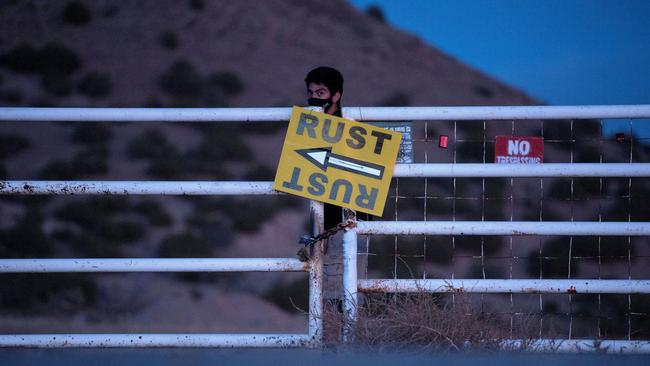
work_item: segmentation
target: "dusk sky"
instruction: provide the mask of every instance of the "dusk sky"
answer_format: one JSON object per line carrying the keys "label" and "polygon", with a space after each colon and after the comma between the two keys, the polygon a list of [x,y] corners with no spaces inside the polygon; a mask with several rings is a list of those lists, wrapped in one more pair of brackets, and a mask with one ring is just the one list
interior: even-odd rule
{"label": "dusk sky", "polygon": [[419,37],[427,43],[496,78],[516,87],[544,103],[554,105],[615,104],[650,104],[650,0],[462,0],[448,1],[414,0],[407,1],[389,0],[351,0],[352,4],[364,11],[369,5],[379,5],[388,23]]}

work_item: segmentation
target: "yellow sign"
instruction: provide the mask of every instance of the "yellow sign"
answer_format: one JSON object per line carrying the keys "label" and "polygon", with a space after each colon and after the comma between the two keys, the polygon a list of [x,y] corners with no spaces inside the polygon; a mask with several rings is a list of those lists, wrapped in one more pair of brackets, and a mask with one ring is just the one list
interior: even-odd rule
{"label": "yellow sign", "polygon": [[294,106],[274,183],[274,189],[288,193],[380,216],[383,212],[401,139],[400,133],[338,117]]}

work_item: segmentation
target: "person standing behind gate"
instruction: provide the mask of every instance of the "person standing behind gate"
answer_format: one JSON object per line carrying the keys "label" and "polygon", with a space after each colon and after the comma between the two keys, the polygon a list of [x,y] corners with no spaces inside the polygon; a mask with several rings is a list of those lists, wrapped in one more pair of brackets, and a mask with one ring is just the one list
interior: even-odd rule
{"label": "person standing behind gate", "polygon": [[[331,67],[321,66],[310,71],[305,78],[305,83],[307,87],[308,101],[308,105],[322,107],[324,112],[331,115],[342,117],[341,106],[341,101],[343,90],[343,84],[344,80],[342,74],[337,70]],[[324,204],[324,223],[325,229],[329,229],[342,221],[342,212],[340,207],[329,204]]]}
{"label": "person standing behind gate", "polygon": [[[322,107],[324,112],[342,118],[341,100],[343,95],[343,88],[344,80],[342,74],[334,68],[326,66],[320,66],[310,71],[305,78],[308,97],[308,105]],[[325,301],[341,309],[342,289],[342,238],[340,233],[328,239],[328,249],[323,261],[324,269],[323,297]],[[332,228],[344,220],[342,207],[324,203],[324,229]],[[338,338],[333,329],[325,329],[325,338]],[[361,220],[370,220],[371,216],[366,214],[357,214],[357,218]],[[361,260],[359,265],[364,266],[366,261]]]}

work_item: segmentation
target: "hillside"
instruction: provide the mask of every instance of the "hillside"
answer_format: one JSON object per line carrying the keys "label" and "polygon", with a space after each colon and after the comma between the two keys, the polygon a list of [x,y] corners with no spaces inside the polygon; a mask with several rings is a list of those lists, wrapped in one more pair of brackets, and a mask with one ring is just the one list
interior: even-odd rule
{"label": "hillside", "polygon": [[[538,103],[514,88],[476,71],[416,38],[357,10],[342,0],[232,1],[21,1],[0,2],[0,106],[151,107],[263,107],[305,104],[304,74],[317,65],[332,65],[345,75],[344,105],[529,105]],[[300,198],[126,197],[2,197],[0,204],[0,257],[292,256],[297,249],[297,238],[306,228],[307,203]],[[0,322],[0,332],[42,330],[80,329],[154,329],[153,323],[165,318],[164,330],[233,330],[237,323],[252,331],[303,331],[307,320],[296,312],[288,297],[304,308],[305,275],[278,274],[180,276],[158,275],[48,276],[14,276],[1,284],[0,305],[12,314]],[[281,148],[285,125],[252,124],[242,127],[225,124],[157,123],[3,123],[0,127],[0,174],[4,179],[157,180],[272,180]],[[548,138],[546,162],[591,161],[628,161],[630,145],[603,140],[598,122],[589,121],[569,131],[570,121],[489,122],[459,123],[444,121],[415,127],[416,162],[490,162],[492,145],[482,146],[498,134],[534,134]],[[488,219],[540,219],[540,193],[551,200],[544,204],[544,219],[566,219],[570,200],[571,214],[594,220],[595,208],[576,202],[566,180],[555,182],[529,179],[512,186],[505,180],[488,180],[485,190],[480,182],[441,180],[429,183],[428,194],[441,198],[429,205],[429,219],[474,219],[488,211]],[[444,276],[455,269],[470,277],[480,275],[474,262],[454,261],[444,239],[428,242],[444,258],[411,263],[414,269]],[[401,218],[422,219],[422,181],[401,179]],[[625,196],[626,181],[614,181],[603,189],[592,180],[576,186],[591,196]],[[458,256],[472,257],[485,242],[474,239],[458,246]],[[391,272],[397,253],[381,250],[378,272]],[[618,207],[618,220],[631,208],[612,201],[599,206],[603,212]],[[437,149],[437,134],[452,135],[453,149]],[[497,257],[509,254],[500,237],[488,252]],[[634,145],[635,161],[648,161],[650,150]],[[487,276],[504,276],[503,265],[491,264]],[[515,268],[514,273],[534,276],[527,261]],[[520,256],[526,256],[541,243],[526,242]],[[567,256],[549,239],[554,258]],[[200,314],[190,318],[179,309],[191,306]],[[425,250],[420,245],[414,253],[400,253],[418,259]],[[638,206],[634,218],[647,217],[647,209]],[[636,185],[641,198],[649,192],[644,183]],[[565,260],[549,275],[562,276]],[[394,207],[388,207],[384,218],[393,219]],[[498,199],[476,206],[487,196]],[[573,133],[584,141],[569,141]],[[238,300],[234,305],[226,292]],[[616,249],[610,256],[622,257]],[[409,276],[403,267],[398,274]],[[593,256],[591,248],[582,254]]]}

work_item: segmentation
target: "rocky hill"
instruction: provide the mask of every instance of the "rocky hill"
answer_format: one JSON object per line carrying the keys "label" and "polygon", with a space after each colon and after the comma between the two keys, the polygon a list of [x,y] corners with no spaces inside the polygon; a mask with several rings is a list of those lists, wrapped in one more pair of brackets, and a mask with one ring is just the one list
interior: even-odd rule
{"label": "rocky hill", "polygon": [[[229,1],[17,1],[0,2],[0,106],[163,107],[289,106],[305,104],[304,74],[317,65],[332,65],[345,75],[344,105],[525,105],[538,103],[519,91],[473,69],[374,16],[361,13],[343,0]],[[299,198],[68,197],[3,197],[0,203],[0,257],[292,256],[307,219],[306,203]],[[41,331],[68,329],[224,330],[303,331],[307,321],[293,306],[304,307],[307,276],[296,274],[239,274],[235,275],[100,275],[5,276],[11,281],[2,281],[0,305],[8,311],[0,324],[0,332]],[[3,123],[0,127],[0,174],[4,179],[159,180],[272,180],[284,133],[284,125],[253,124],[244,128],[228,124],[154,123]],[[517,180],[518,184],[496,179],[486,181],[442,180],[428,182],[428,219],[536,219],[569,219],[566,212],[592,220],[602,211],[605,218],[622,219],[631,209],[635,219],[648,217],[647,209],[628,201],[603,202],[603,197],[629,196],[627,180],[610,180],[603,187],[598,180],[544,180]],[[415,126],[416,162],[490,162],[495,134],[535,134],[547,138],[546,162],[625,161],[634,147],[635,161],[647,161],[650,153],[646,147],[604,140],[596,120],[575,125],[571,121],[487,122],[442,121]],[[529,257],[514,273],[536,278],[539,242],[527,242],[519,255],[507,251],[506,239],[458,239],[451,250],[449,237],[400,249],[400,254],[378,248],[380,262],[370,263],[371,271],[395,274],[397,255],[410,265],[397,270],[402,277],[413,271],[445,276],[454,269],[469,276],[504,277],[503,263],[461,263],[489,245],[488,255]],[[400,218],[422,219],[422,180],[400,180]],[[562,276],[568,257],[561,240],[549,238],[545,275]],[[612,244],[613,265],[623,265],[627,246],[620,250]],[[451,135],[453,149],[437,149],[437,135]],[[635,195],[648,196],[646,184],[635,181]],[[600,255],[589,242],[581,255],[589,258]],[[396,207],[388,207],[384,218],[393,220]],[[585,196],[600,198],[599,212],[593,205]],[[188,316],[188,306],[200,315]],[[424,256],[424,262],[408,262]]]}

